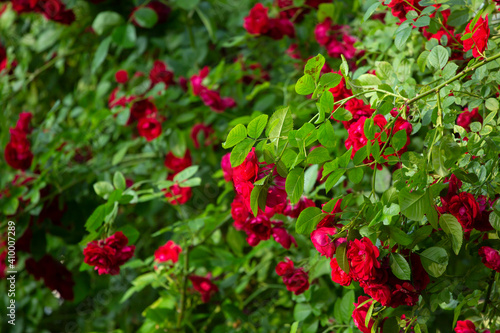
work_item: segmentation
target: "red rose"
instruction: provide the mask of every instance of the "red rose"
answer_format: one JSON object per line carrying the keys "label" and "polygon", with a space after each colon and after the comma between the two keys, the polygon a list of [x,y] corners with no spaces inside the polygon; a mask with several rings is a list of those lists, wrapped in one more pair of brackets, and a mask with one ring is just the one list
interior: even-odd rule
{"label": "red rose", "polygon": [[285,228],[281,227],[273,227],[271,231],[272,235],[276,242],[277,242],[281,245],[286,249],[290,249],[292,242],[297,248],[297,244],[293,236],[291,236]]}
{"label": "red rose", "polygon": [[231,205],[231,214],[234,220],[234,226],[239,230],[243,230],[250,213],[250,211],[242,196],[237,194]]}
{"label": "red rose", "polygon": [[[322,208],[322,212],[328,215],[323,218],[318,224],[315,229],[318,229],[324,227],[333,227],[336,225],[336,221],[338,221],[340,214],[337,214],[342,212],[341,204],[343,199],[339,199],[336,203],[334,207],[331,212],[325,211]],[[322,207],[326,206],[325,205],[324,203]]]}
{"label": "red rose", "polygon": [[222,112],[226,109],[236,107],[236,103],[233,98],[227,97],[221,98],[220,94],[218,91],[207,89],[209,88],[203,88],[199,93],[200,97],[206,106],[210,107],[213,111],[218,112]]}
{"label": "red rose", "polygon": [[485,51],[490,33],[488,25],[488,15],[486,15],[484,20],[481,16],[479,18],[472,30],[471,29],[470,25],[472,21],[467,25],[463,34],[467,34],[471,33],[472,37],[467,39],[463,41],[464,46],[463,51],[466,52],[472,49],[473,57],[478,58],[482,57],[481,54]]}
{"label": "red rose", "polygon": [[354,37],[349,35],[348,30],[348,26],[340,25],[333,25],[332,20],[328,17],[324,22],[317,25],[315,29],[315,36],[318,43],[326,48],[329,56],[333,58],[339,58],[342,53],[346,59],[350,59],[354,57],[356,50],[353,45],[357,41]]}
{"label": "red rose", "polygon": [[339,266],[336,258],[332,258],[330,262],[330,266],[332,270],[331,273],[331,277],[333,282],[337,283],[343,286],[349,286],[351,283],[352,279],[349,274],[345,273]]}
{"label": "red rose", "polygon": [[233,175],[233,170],[231,166],[230,159],[230,153],[228,153],[224,155],[221,161],[221,167],[223,171],[224,175],[224,178],[226,182],[232,181]]}
{"label": "red rose", "polygon": [[266,34],[267,35],[276,40],[281,40],[284,36],[288,36],[291,38],[295,38],[295,30],[293,25],[291,21],[286,18],[274,18],[269,20],[269,29]]}
{"label": "red rose", "polygon": [[250,152],[243,163],[233,169],[233,182],[237,183],[246,181],[255,182],[259,169],[257,158],[255,154],[255,147]]}
{"label": "red rose", "polygon": [[392,0],[387,6],[391,9],[392,15],[399,18],[401,22],[405,20],[406,20],[406,16],[408,12],[413,10],[413,11],[417,10],[419,13],[424,8],[418,4],[420,0]]}
{"label": "red rose", "polygon": [[371,333],[371,329],[375,321],[371,317],[369,321],[368,326],[365,325],[365,320],[369,309],[373,301],[366,302],[364,305],[360,306],[360,305],[371,298],[364,296],[359,296],[357,303],[354,303],[355,308],[352,315],[353,321],[356,326],[361,332],[366,333]]}
{"label": "red rose", "polygon": [[165,245],[161,246],[154,252],[155,260],[159,263],[165,262],[171,260],[173,264],[174,263],[177,263],[179,255],[182,251],[181,247],[175,243],[171,240],[169,240]]}
{"label": "red rose", "polygon": [[[174,185],[170,187],[171,188],[165,190],[165,196],[168,200],[170,204],[175,205],[182,205],[186,203],[191,197],[192,195],[192,191],[190,187],[180,187],[179,185],[175,184]],[[173,175],[171,175],[170,179],[169,180],[173,179]]]}
{"label": "red rose", "polygon": [[307,273],[301,268],[295,270],[291,276],[287,277],[283,277],[283,281],[287,288],[287,290],[292,292],[296,295],[302,294],[304,292],[309,288],[309,278]]}
{"label": "red rose", "polygon": [[18,13],[22,13],[34,11],[37,4],[38,0],[34,1],[35,0],[12,0],[12,8]]}
{"label": "red rose", "polygon": [[402,305],[413,306],[418,302],[419,298],[419,294],[411,283],[402,281],[398,281],[400,282],[393,285],[392,297],[390,306],[394,308],[398,307]]}
{"label": "red rose", "polygon": [[153,67],[150,72],[149,74],[149,78],[151,82],[151,87],[152,87],[158,83],[162,82],[165,84],[165,88],[169,87],[169,86],[174,84],[174,73],[171,71],[167,70],[166,64],[162,61],[156,60],[153,65]]}
{"label": "red rose", "polygon": [[391,299],[392,293],[391,295],[391,290],[387,285],[383,284],[370,284],[364,287],[364,292],[380,303],[384,306],[389,306]]}
{"label": "red rose", "polygon": [[192,165],[192,161],[190,151],[186,150],[184,157],[180,158],[176,156],[171,152],[168,153],[165,158],[164,163],[165,167],[169,169],[175,174],[179,172]]}
{"label": "red rose", "polygon": [[490,247],[484,246],[479,249],[478,253],[481,258],[484,265],[489,268],[497,272],[500,272],[500,252]]}
{"label": "red rose", "polygon": [[315,205],[314,201],[303,196],[304,197],[301,197],[298,203],[292,206],[288,200],[287,205],[284,210],[283,214],[292,218],[297,218],[303,210],[309,207],[314,207]]}
{"label": "red rose", "polygon": [[209,68],[205,66],[199,73],[198,75],[193,75],[190,79],[191,84],[193,92],[195,96],[199,95],[201,91],[205,89],[205,88],[202,84],[203,79],[207,77],[209,73]]}
{"label": "red rose", "polygon": [[350,112],[353,116],[351,120],[342,122],[347,131],[351,125],[361,118],[364,117],[368,118],[371,117],[375,110],[370,107],[370,106],[365,104],[362,100],[355,98],[349,100],[345,103],[344,108]]}
{"label": "red rose", "polygon": [[330,38],[330,31],[332,23],[330,18],[325,18],[327,19],[323,22],[316,25],[314,32],[316,40],[320,45],[325,46],[328,42]]}
{"label": "red rose", "polygon": [[[214,133],[213,129],[210,125],[206,125],[201,123],[199,124],[195,124],[191,130],[190,136],[193,142],[195,148],[198,149],[200,148],[200,144],[199,140],[204,138],[204,146],[209,146],[213,144],[213,139],[209,137]],[[203,137],[200,136],[201,133]]]}
{"label": "red rose", "polygon": [[83,252],[85,257],[83,262],[95,267],[99,274],[106,274],[117,275],[120,271],[120,267],[134,255],[135,245],[127,246],[128,238],[120,231],[104,240],[89,242]]}
{"label": "red rose", "polygon": [[266,201],[266,206],[271,208],[275,208],[276,206],[281,205],[287,201],[287,193],[285,189],[285,183],[286,179],[278,175],[277,174],[273,181],[273,185],[269,186]]}
{"label": "red rose", "polygon": [[479,206],[473,195],[465,192],[461,192],[460,194],[453,196],[450,200],[448,204],[449,213],[456,217],[464,229],[464,232],[468,232],[472,230],[479,213]]}
{"label": "red rose", "polygon": [[311,240],[314,246],[319,253],[323,256],[330,258],[332,258],[336,250],[336,246],[331,236],[335,235],[337,231],[336,228],[329,228],[323,227],[315,230],[311,233]]}
{"label": "red rose", "polygon": [[26,134],[30,134],[32,130],[31,131],[30,123],[32,118],[32,114],[29,112],[21,112],[19,116],[19,118],[15,128],[20,131]]}
{"label": "red rose", "polygon": [[12,168],[20,170],[26,170],[30,168],[33,160],[33,155],[30,149],[30,143],[28,139],[24,136],[17,136],[14,140],[12,139],[7,145],[5,149],[4,155],[6,161]]}
{"label": "red rose", "polygon": [[214,294],[219,291],[218,287],[213,283],[212,283],[210,279],[205,277],[193,275],[190,275],[189,278],[193,285],[193,288],[201,294],[202,302],[204,303],[208,303],[213,295]]}
{"label": "red rose", "polygon": [[244,22],[243,27],[251,34],[262,34],[266,33],[269,29],[269,25],[268,8],[263,6],[261,3],[257,3],[250,11],[248,16],[244,18]]}
{"label": "red rose", "polygon": [[147,141],[151,141],[161,135],[162,129],[160,122],[157,119],[153,118],[140,118],[137,127],[140,136],[144,137]]}
{"label": "red rose", "polygon": [[130,124],[143,118],[156,118],[157,114],[157,109],[154,103],[146,99],[134,102],[130,110],[130,116],[127,124]]}
{"label": "red rose", "polygon": [[413,284],[416,290],[420,291],[424,290],[430,282],[430,279],[428,274],[423,267],[421,261],[420,256],[412,252],[410,257],[411,265],[411,271]]}
{"label": "red rose", "polygon": [[375,278],[377,269],[380,268],[380,264],[377,258],[379,255],[379,251],[377,247],[373,245],[372,241],[368,237],[364,237],[360,240],[356,239],[353,241],[349,242],[348,247],[347,256],[349,263],[351,276],[356,280],[362,281],[366,281],[373,277]]}
{"label": "red rose", "polygon": [[483,119],[481,115],[478,112],[478,108],[474,108],[471,112],[466,107],[463,112],[457,117],[457,125],[458,125],[464,128],[467,132],[471,132],[470,125],[473,122],[478,122],[482,123]]}
{"label": "red rose", "polygon": [[123,84],[127,82],[129,78],[128,76],[128,72],[125,70],[120,70],[115,73],[115,79],[117,83],[121,83]]}
{"label": "red rose", "polygon": [[288,277],[292,275],[295,269],[294,267],[294,263],[289,258],[285,258],[285,261],[279,262],[276,267],[275,270],[278,275],[284,277]]}
{"label": "red rose", "polygon": [[258,245],[260,241],[269,239],[271,234],[271,223],[267,216],[263,215],[258,215],[258,216],[249,220],[245,225],[245,231],[247,234],[247,241],[249,245],[254,246]]}
{"label": "red rose", "polygon": [[475,333],[477,332],[474,323],[469,320],[464,320],[466,321],[457,321],[457,325],[455,328],[455,333]]}

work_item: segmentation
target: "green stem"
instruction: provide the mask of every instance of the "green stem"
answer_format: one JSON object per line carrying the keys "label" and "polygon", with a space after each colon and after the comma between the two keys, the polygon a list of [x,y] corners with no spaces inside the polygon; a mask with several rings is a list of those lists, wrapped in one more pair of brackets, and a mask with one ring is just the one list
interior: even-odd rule
{"label": "green stem", "polygon": [[492,276],[491,276],[489,284],[485,298],[485,299],[482,311],[483,313],[486,312],[487,307],[491,293],[493,285],[495,282],[494,275],[495,277],[495,272],[492,272]]}
{"label": "green stem", "polygon": [[187,283],[189,267],[189,253],[192,247],[193,246],[187,246],[185,254],[185,258],[183,270],[183,278],[181,290],[181,305],[177,323],[177,328],[181,328],[182,322],[184,318],[186,307],[186,303]]}

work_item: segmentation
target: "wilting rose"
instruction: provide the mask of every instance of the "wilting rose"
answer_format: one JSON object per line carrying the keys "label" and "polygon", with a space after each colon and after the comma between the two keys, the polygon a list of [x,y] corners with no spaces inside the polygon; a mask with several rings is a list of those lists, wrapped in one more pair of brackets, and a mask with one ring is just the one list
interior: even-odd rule
{"label": "wilting rose", "polygon": [[212,282],[209,278],[195,275],[191,275],[187,278],[189,278],[193,285],[193,288],[201,294],[201,298],[203,303],[207,303],[211,300],[210,299],[215,293],[219,291],[218,287]]}
{"label": "wilting rose", "polygon": [[142,118],[140,119],[139,119],[137,127],[139,135],[145,138],[146,138],[147,141],[151,141],[161,135],[162,129],[160,122],[157,119],[153,118]]}
{"label": "wilting rose", "polygon": [[179,255],[182,251],[181,247],[171,240],[169,240],[165,245],[161,246],[154,252],[155,260],[159,263],[165,262],[170,260],[173,263],[177,263]]}
{"label": "wilting rose", "polygon": [[373,245],[372,241],[368,237],[364,237],[360,240],[356,239],[353,241],[349,242],[348,247],[347,256],[349,263],[351,276],[356,280],[366,281],[372,277],[376,276],[376,270],[381,267],[377,258],[379,255],[379,251],[377,247]]}
{"label": "wilting rose", "polygon": [[360,305],[371,298],[364,296],[359,296],[357,303],[354,303],[355,308],[352,314],[353,321],[356,326],[361,332],[366,333],[371,333],[371,329],[374,324],[374,319],[370,318],[369,321],[368,326],[365,325],[365,320],[369,309],[373,301],[366,302],[364,305],[360,306]]}
{"label": "wilting rose", "polygon": [[475,333],[477,332],[474,323],[469,320],[464,320],[466,321],[457,321],[457,324],[455,328],[455,333]]}
{"label": "wilting rose", "polygon": [[171,152],[168,153],[165,158],[164,163],[165,167],[169,169],[175,174],[179,172],[192,165],[192,161],[190,151],[186,149],[185,155],[181,158],[180,158],[176,156]]}
{"label": "wilting rose", "polygon": [[351,283],[352,279],[349,274],[343,271],[338,264],[337,260],[336,258],[332,258],[330,262],[331,271],[331,275],[332,281],[339,284],[343,286],[349,286]]}
{"label": "wilting rose", "polygon": [[472,49],[473,57],[478,58],[482,57],[481,54],[485,51],[490,34],[490,30],[488,26],[488,15],[486,15],[484,20],[481,16],[471,30],[470,23],[471,25],[472,21],[467,25],[465,29],[464,34],[472,34],[472,37],[467,39],[463,41],[463,51],[466,52]]}
{"label": "wilting rose", "polygon": [[297,248],[297,244],[293,236],[289,234],[287,230],[285,228],[281,227],[273,227],[271,231],[272,235],[276,242],[277,242],[281,245],[286,249],[290,249],[292,242]]}
{"label": "wilting rose", "polygon": [[128,239],[120,230],[105,240],[93,241],[87,244],[87,245],[83,252],[85,257],[83,262],[95,267],[99,274],[106,274],[117,275],[120,271],[120,266],[133,257],[135,249],[135,245],[127,246]]}
{"label": "wilting rose", "polygon": [[244,18],[244,22],[243,27],[251,34],[262,34],[266,33],[269,29],[269,25],[268,8],[263,6],[261,3],[257,3],[250,11],[248,16]]}
{"label": "wilting rose", "polygon": [[489,268],[497,272],[500,272],[500,252],[490,247],[484,246],[479,249],[478,253],[481,258],[484,265]]}

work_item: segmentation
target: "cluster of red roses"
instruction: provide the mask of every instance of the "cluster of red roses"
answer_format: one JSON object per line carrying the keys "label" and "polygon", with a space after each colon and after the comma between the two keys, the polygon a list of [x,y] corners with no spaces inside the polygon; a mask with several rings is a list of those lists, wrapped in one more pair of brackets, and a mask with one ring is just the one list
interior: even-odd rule
{"label": "cluster of red roses", "polygon": [[203,81],[208,75],[210,70],[209,67],[204,67],[199,73],[198,75],[193,75],[190,79],[192,90],[194,96],[200,96],[204,104],[214,111],[219,113],[224,111],[228,108],[236,107],[236,103],[233,98],[227,97],[221,98],[219,91],[210,89],[203,85]]}
{"label": "cluster of red roses", "polygon": [[[484,19],[480,17],[472,28],[471,25],[472,21],[465,27],[464,35],[471,34],[471,37],[464,40],[462,52],[466,52],[472,50],[473,57],[478,58],[482,57],[482,54],[486,48],[490,32],[488,25],[488,14]],[[429,39],[434,38],[440,41],[443,36],[447,36],[447,42],[445,46],[450,46],[456,52],[452,53],[452,59],[457,59],[461,58],[459,41],[461,36],[455,32],[455,28],[449,25],[448,21],[451,11],[448,9],[440,12],[443,18],[440,22],[440,28],[435,32],[429,31],[429,27],[421,28],[423,35]],[[411,11],[416,11],[419,13],[425,8],[420,5],[420,0],[393,0],[387,5],[391,10],[392,15],[399,18],[401,22],[405,21],[407,13]],[[433,19],[436,19],[436,11],[429,16]],[[438,10],[442,5],[433,5]],[[452,45],[454,40],[457,45]]]}
{"label": "cluster of red roses", "polygon": [[72,301],[74,298],[73,286],[75,285],[71,272],[62,264],[51,256],[46,254],[38,261],[32,258],[28,258],[25,262],[26,271],[34,276],[35,280],[39,280],[43,278],[45,285],[50,289],[58,292],[63,299]]}
{"label": "cluster of red roses", "polygon": [[75,21],[75,15],[73,11],[66,8],[65,4],[59,0],[11,0],[12,6],[13,9],[20,14],[23,13],[35,12],[44,15],[47,19],[64,24],[68,25]]}
{"label": "cluster of red roses", "polygon": [[[476,329],[475,325],[472,321],[468,320],[464,320],[466,321],[457,321],[457,324],[455,328],[455,333],[478,333]],[[490,330],[486,330],[481,333],[490,333]],[[495,333],[500,333],[500,330],[496,330]]]}
{"label": "cluster of red roses", "polygon": [[[192,165],[192,160],[190,151],[186,149],[185,155],[181,158],[177,157],[170,151],[166,156],[164,162],[165,167],[170,171],[169,175],[167,176],[167,180],[173,180],[175,175],[188,167]],[[169,189],[165,190],[165,196],[169,201],[173,205],[183,205],[190,199],[192,195],[192,191],[190,187],[182,187],[177,184],[173,184]]]}
{"label": "cluster of red roses", "polygon": [[497,272],[500,272],[500,254],[498,250],[492,248],[487,246],[484,246],[479,249],[478,253],[481,258],[484,265],[489,268]]}
{"label": "cluster of red roses", "polygon": [[270,18],[268,15],[269,8],[265,7],[260,3],[257,3],[250,11],[248,16],[244,18],[244,27],[250,34],[257,35],[266,35],[276,40],[282,39],[285,35],[291,38],[295,37],[295,28],[285,12],[282,12],[278,18]]}
{"label": "cluster of red roses", "polygon": [[341,54],[347,59],[351,59],[355,56],[357,51],[353,44],[358,40],[349,34],[349,26],[345,25],[340,25],[334,24],[330,18],[326,18],[324,22],[318,24],[314,31],[317,42],[322,46],[324,46],[329,56],[333,58],[340,58]]}
{"label": "cluster of red roses", "polygon": [[[124,96],[117,98],[119,92],[119,88],[115,88],[111,93],[108,104],[110,109],[119,106],[125,107],[130,102],[135,101],[132,105],[130,111],[130,116],[128,120],[127,126],[137,122],[137,128],[139,135],[146,138],[146,140],[150,141],[156,138],[160,135],[162,130],[161,123],[165,118],[158,115],[158,111],[155,105],[150,99],[146,99],[141,96]],[[168,70],[164,62],[156,60],[149,74],[150,90],[158,83],[163,82],[166,88],[171,85],[175,84],[173,71]],[[120,84],[125,84],[129,81],[129,77],[127,71],[123,70],[118,70],[115,75],[116,82]],[[134,75],[134,78],[144,76],[139,72]]]}
{"label": "cluster of red roses", "polygon": [[309,289],[309,278],[307,273],[301,268],[295,268],[293,262],[289,258],[285,258],[285,261],[279,262],[276,267],[275,270],[278,275],[281,276],[283,281],[286,286],[287,290],[292,292],[296,295],[298,295]]}
{"label": "cluster of red roses", "polygon": [[[377,129],[374,139],[370,140],[372,145],[377,144],[380,149],[382,158],[386,159],[390,156],[399,156],[405,152],[410,142],[410,136],[412,132],[412,125],[407,121],[401,118],[396,110],[392,110],[390,115],[395,118],[393,126],[388,126],[388,122],[386,118],[379,114],[373,116],[373,122]],[[375,111],[370,106],[365,104],[362,100],[355,98],[351,98],[344,104],[344,108],[352,114],[352,120],[342,122],[348,133],[348,137],[345,142],[346,149],[352,148],[352,158],[356,152],[366,146],[369,141],[365,134],[365,123],[367,119],[371,117]],[[382,149],[389,141],[394,134],[402,130],[406,132],[407,139],[405,145],[396,152],[393,148],[382,150]],[[330,89],[335,101],[337,101],[348,98],[352,96],[352,92],[346,88],[345,80],[342,76],[340,83],[335,87]],[[365,163],[373,161],[373,157],[371,154],[365,161]],[[333,72],[340,75],[340,72]],[[334,109],[338,108],[337,104]]]}
{"label": "cluster of red roses", "polygon": [[475,229],[481,231],[489,231],[493,229],[489,221],[489,216],[492,210],[493,201],[489,200],[486,196],[480,195],[476,198],[471,193],[463,192],[459,192],[462,186],[462,182],[453,175],[444,181],[450,184],[446,195],[441,197],[441,202],[442,206],[437,208],[441,214],[448,213],[454,216],[462,226],[466,238],[468,238],[472,230]]}
{"label": "cluster of red roses", "polygon": [[[218,287],[210,280],[210,274],[206,277],[194,275],[189,275],[188,279],[189,278],[193,285],[193,288],[201,294],[202,302],[206,303],[209,302],[214,293],[218,292]],[[182,248],[173,241],[169,240],[165,245],[161,246],[156,250],[154,254],[156,262],[161,263],[165,262],[170,261],[174,264],[178,262],[179,255],[182,251]]]}
{"label": "cluster of red roses", "polygon": [[15,128],[10,128],[10,140],[6,146],[4,154],[6,162],[12,167],[19,170],[24,170],[29,169],[32,163],[33,157],[30,146],[30,142],[28,136],[31,132],[30,123],[32,116],[32,114],[28,112],[22,112],[17,123]]}
{"label": "cluster of red roses", "polygon": [[[232,169],[229,159],[230,154],[226,154],[222,160],[221,165],[224,175],[226,181],[232,181],[236,192],[236,196],[231,206],[231,213],[234,220],[234,225],[236,229],[245,231],[247,234],[247,242],[252,246],[256,246],[261,241],[269,240],[271,236],[286,249],[290,248],[292,243],[296,245],[295,239],[287,231],[283,226],[283,222],[279,221],[269,220],[276,214],[281,214],[289,216],[297,217],[304,208],[315,205],[310,199],[302,198],[297,205],[291,205],[287,204],[287,194],[285,188],[285,178],[281,177],[276,171],[273,164],[260,166],[255,153],[255,149],[252,149],[242,164]],[[259,210],[257,216],[253,216],[250,207],[250,196],[254,186],[252,183],[267,176],[274,178],[268,190],[266,200],[266,207],[265,211]]]}
{"label": "cluster of red roses", "polygon": [[117,275],[120,271],[120,266],[133,257],[135,249],[135,245],[128,245],[128,238],[120,231],[119,231],[104,240],[95,241],[89,242],[83,252],[84,256],[84,262],[91,266],[95,266],[95,270],[98,270],[99,275],[106,274]]}

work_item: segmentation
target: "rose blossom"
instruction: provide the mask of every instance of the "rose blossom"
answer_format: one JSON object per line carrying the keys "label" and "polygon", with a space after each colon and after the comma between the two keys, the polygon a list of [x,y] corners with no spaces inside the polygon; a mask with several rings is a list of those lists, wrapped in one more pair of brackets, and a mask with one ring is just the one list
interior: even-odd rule
{"label": "rose blossom", "polygon": [[466,321],[457,321],[457,324],[455,328],[455,333],[477,333],[476,328],[473,322],[469,320],[464,320]]}
{"label": "rose blossom", "polygon": [[481,258],[484,265],[489,268],[497,272],[500,272],[500,252],[490,247],[484,246],[479,249],[478,253]]}
{"label": "rose blossom", "polygon": [[330,258],[332,258],[335,253],[336,247],[335,243],[331,237],[331,236],[335,235],[337,231],[336,228],[329,228],[323,227],[315,230],[311,233],[311,240],[314,246],[319,253],[323,256]]}
{"label": "rose blossom", "polygon": [[130,116],[127,124],[130,124],[143,118],[155,118],[157,115],[157,109],[154,103],[146,99],[142,99],[144,100],[137,101],[132,104],[130,111]]}
{"label": "rose blossom", "polygon": [[263,215],[258,215],[258,216],[249,220],[245,225],[245,229],[244,229],[247,234],[247,241],[249,245],[254,246],[258,245],[260,241],[269,239],[271,235],[271,223],[267,216]]}
{"label": "rose blossom", "polygon": [[201,294],[201,298],[203,303],[207,303],[211,300],[210,299],[215,293],[219,291],[218,287],[212,282],[209,278],[195,275],[191,275],[187,278],[189,278],[193,285],[193,288]]}
{"label": "rose blossom", "polygon": [[348,243],[347,257],[349,262],[351,276],[357,280],[364,281],[368,280],[376,275],[376,270],[381,267],[377,258],[379,255],[379,251],[377,247],[373,245],[372,241],[368,237],[363,237],[361,240],[357,239]]}
{"label": "rose blossom", "polygon": [[291,236],[285,228],[281,227],[273,227],[271,231],[271,233],[276,242],[277,242],[281,245],[286,249],[290,249],[292,242],[297,248],[297,244],[293,236]]}
{"label": "rose blossom", "polygon": [[338,264],[337,260],[336,258],[332,258],[330,262],[330,266],[332,270],[331,273],[331,277],[333,282],[337,283],[343,286],[349,286],[351,283],[352,279],[349,274],[343,271]]}
{"label": "rose blossom", "polygon": [[298,203],[294,205],[291,204],[288,200],[287,205],[284,210],[283,214],[292,218],[297,218],[303,210],[309,207],[314,207],[315,205],[314,201],[303,196],[304,197],[301,197]]}
{"label": "rose blossom", "polygon": [[392,15],[399,18],[402,23],[405,19],[406,21],[406,16],[408,12],[413,10],[413,11],[417,10],[419,12],[423,10],[423,7],[419,5],[420,0],[392,0],[387,6],[391,9]]}
{"label": "rose blossom", "polygon": [[263,6],[261,3],[257,3],[250,11],[248,16],[244,18],[244,22],[243,27],[251,34],[262,34],[266,33],[269,29],[269,25],[268,8]]}
{"label": "rose blossom", "polygon": [[463,51],[466,52],[472,49],[473,57],[478,58],[482,57],[481,53],[485,53],[484,52],[487,46],[488,39],[490,34],[490,30],[488,26],[488,15],[486,15],[484,19],[480,16],[472,30],[470,26],[471,22],[467,25],[465,29],[464,34],[471,34],[473,36],[463,41]]}
{"label": "rose blossom", "polygon": [[224,178],[226,182],[232,181],[233,175],[233,168],[231,167],[230,158],[230,154],[232,153],[228,153],[224,155],[221,161],[221,169],[223,170]]}
{"label": "rose blossom", "polygon": [[309,278],[307,273],[301,268],[295,270],[291,276],[287,277],[283,277],[283,281],[287,288],[287,290],[292,292],[296,295],[302,294],[304,292],[309,288]]}
{"label": "rose blossom", "polygon": [[479,114],[478,109],[479,108],[475,108],[471,111],[468,110],[468,108],[465,108],[463,112],[458,115],[457,120],[457,125],[458,125],[464,128],[467,132],[471,132],[470,125],[473,122],[478,122],[482,123],[483,119],[483,117]]}
{"label": "rose blossom", "polygon": [[182,251],[181,247],[175,243],[171,240],[169,240],[165,245],[161,246],[154,252],[155,260],[159,263],[165,262],[171,260],[174,264],[178,262],[178,259],[179,255]]}
{"label": "rose blossom", "polygon": [[157,60],[153,63],[153,67],[150,72],[149,74],[149,78],[151,82],[151,87],[155,86],[158,83],[163,82],[165,85],[165,89],[169,86],[174,84],[174,73],[171,71],[167,70],[167,67],[165,63],[161,61]]}
{"label": "rose blossom", "polygon": [[371,329],[375,322],[372,317],[369,320],[368,326],[365,325],[365,320],[369,309],[373,301],[366,302],[364,305],[360,306],[360,305],[371,298],[364,296],[359,296],[357,303],[354,303],[355,308],[352,314],[353,321],[357,328],[361,330],[361,332],[366,333],[371,333]]}
{"label": "rose blossom", "polygon": [[147,141],[151,141],[161,135],[162,128],[160,123],[157,119],[153,118],[141,118],[138,123],[137,126],[138,131],[140,136],[144,137]]}
{"label": "rose blossom", "polygon": [[464,229],[464,232],[468,232],[472,230],[474,226],[475,221],[478,216],[479,212],[479,206],[473,195],[465,192],[462,192],[457,195],[453,196],[450,200],[448,204],[448,209],[449,213],[456,217]]}
{"label": "rose blossom", "polygon": [[89,242],[83,252],[85,257],[83,262],[95,267],[99,274],[106,274],[117,275],[120,271],[120,267],[134,255],[135,245],[127,246],[128,238],[120,231],[116,232],[116,233],[104,240],[95,241]]}
{"label": "rose blossom", "polygon": [[128,76],[128,72],[125,70],[118,70],[115,74],[115,79],[117,83],[119,83],[123,84],[127,82],[129,78]]}
{"label": "rose blossom", "polygon": [[190,151],[186,149],[185,155],[181,158],[180,158],[176,156],[171,152],[168,153],[165,158],[164,163],[165,167],[169,169],[175,174],[179,172],[192,165],[192,161]]}
{"label": "rose blossom", "polygon": [[201,145],[200,146],[199,138],[199,134],[202,133],[204,141],[204,146],[209,146],[213,144],[213,139],[209,138],[214,132],[213,128],[209,125],[206,125],[202,123],[198,123],[200,124],[195,124],[191,130],[190,136],[196,149],[199,149]]}

